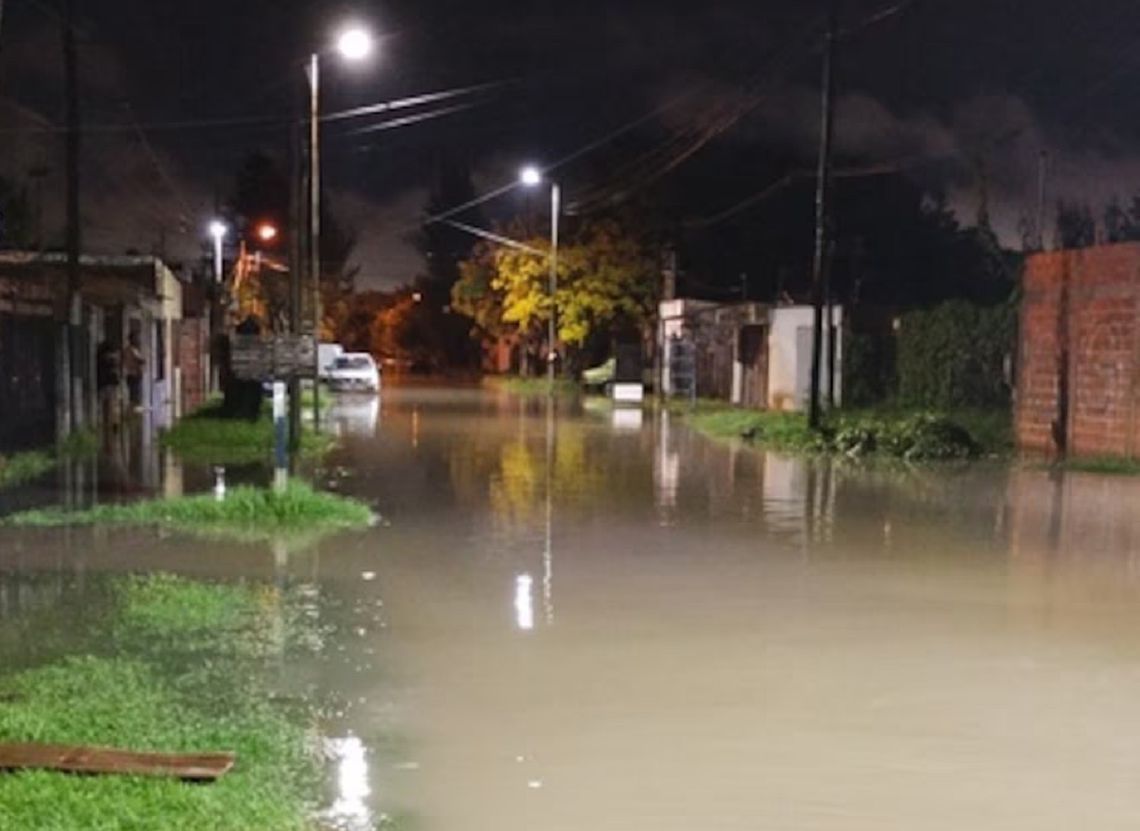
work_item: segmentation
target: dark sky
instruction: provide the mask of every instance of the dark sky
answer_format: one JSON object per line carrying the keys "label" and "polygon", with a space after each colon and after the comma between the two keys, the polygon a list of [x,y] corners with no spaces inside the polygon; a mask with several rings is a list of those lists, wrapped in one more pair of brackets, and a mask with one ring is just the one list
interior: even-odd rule
{"label": "dark sky", "polygon": [[[762,188],[771,172],[757,160],[810,164],[817,125],[818,47],[823,4],[796,0],[518,2],[510,0],[395,0],[342,4],[286,0],[78,0],[85,118],[92,128],[85,145],[85,207],[89,248],[152,248],[162,236],[169,251],[193,256],[216,195],[226,193],[242,156],[259,146],[280,153],[287,143],[284,122],[302,95],[304,55],[326,45],[341,20],[365,20],[383,35],[380,54],[370,65],[347,68],[325,60],[327,111],[460,86],[500,81],[462,113],[378,133],[352,134],[378,119],[345,122],[326,128],[326,178],[338,210],[362,234],[358,255],[364,284],[388,286],[412,278],[421,264],[403,238],[415,227],[437,161],[456,158],[470,163],[481,191],[503,184],[521,159],[560,160],[615,129],[644,117],[637,127],[558,169],[571,201],[653,193],[664,182],[702,180],[706,186],[673,192],[674,207],[687,217],[715,214]],[[1038,154],[1050,151],[1050,196],[1102,202],[1140,190],[1140,98],[1133,93],[1140,80],[1140,12],[1132,0],[916,0],[880,22],[863,25],[897,0],[846,0],[841,9],[839,152],[850,163],[901,162],[922,183],[944,190],[964,221],[973,220],[984,170],[996,228],[1012,243],[1019,220],[1032,210]],[[0,41],[0,173],[21,180],[37,165],[49,170],[41,186],[48,226],[61,204],[59,126],[62,119],[58,0],[5,0]],[[171,127],[168,123],[257,117],[270,123]],[[490,203],[490,212],[507,214],[521,205],[518,193]]]}

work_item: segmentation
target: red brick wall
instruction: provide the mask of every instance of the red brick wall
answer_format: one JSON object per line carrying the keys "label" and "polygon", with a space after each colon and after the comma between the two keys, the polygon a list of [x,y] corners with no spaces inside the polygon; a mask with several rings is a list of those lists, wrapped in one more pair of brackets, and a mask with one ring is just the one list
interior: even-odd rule
{"label": "red brick wall", "polygon": [[1026,261],[1020,335],[1017,422],[1018,443],[1026,450],[1057,452],[1062,441],[1072,455],[1136,456],[1140,451],[1140,244],[1132,243],[1032,255]]}
{"label": "red brick wall", "polygon": [[188,318],[181,321],[179,337],[179,352],[178,361],[181,368],[182,386],[182,411],[185,415],[204,403],[208,392],[206,370],[208,363],[209,337],[207,318]]}

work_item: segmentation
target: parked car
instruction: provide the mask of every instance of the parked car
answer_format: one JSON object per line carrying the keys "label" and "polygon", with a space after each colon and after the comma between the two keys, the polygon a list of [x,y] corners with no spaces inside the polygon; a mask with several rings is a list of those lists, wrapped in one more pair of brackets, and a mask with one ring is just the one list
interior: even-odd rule
{"label": "parked car", "polygon": [[341,392],[379,392],[381,385],[381,373],[373,357],[366,353],[345,353],[335,358],[328,375],[328,385],[331,390]]}

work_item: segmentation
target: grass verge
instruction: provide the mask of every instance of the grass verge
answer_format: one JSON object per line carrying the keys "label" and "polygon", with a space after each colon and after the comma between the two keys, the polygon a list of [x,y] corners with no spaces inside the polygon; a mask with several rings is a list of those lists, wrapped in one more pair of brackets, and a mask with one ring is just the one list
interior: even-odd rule
{"label": "grass verge", "polygon": [[128,579],[117,584],[112,614],[90,633],[89,654],[68,657],[0,679],[0,741],[103,745],[130,749],[181,752],[229,750],[238,754],[234,770],[213,785],[200,785],[141,777],[79,777],[42,771],[0,774],[0,828],[120,831],[145,828],[206,828],[222,831],[308,831],[319,786],[319,765],[309,750],[308,728],[313,716],[294,707],[288,710],[271,698],[265,657],[277,648],[270,637],[272,608],[255,589],[242,586],[212,586],[164,576]]}
{"label": "grass verge", "polygon": [[48,452],[40,451],[29,451],[14,454],[10,456],[0,456],[0,488],[14,486],[38,478],[56,467],[58,462],[56,457]]}
{"label": "grass verge", "polygon": [[223,501],[217,501],[212,493],[123,504],[100,505],[85,510],[71,511],[59,508],[37,509],[14,514],[4,520],[5,524],[27,527],[104,526],[127,526],[160,527],[251,541],[287,538],[291,536],[367,527],[372,521],[372,512],[365,504],[343,496],[315,490],[307,484],[293,480],[283,492],[249,486],[240,486],[229,489]]}
{"label": "grass verge", "polygon": [[1081,457],[1068,459],[1042,466],[1069,472],[1130,476],[1140,475],[1140,461],[1133,459],[1110,457]]}
{"label": "grass verge", "polygon": [[83,459],[95,456],[98,452],[98,438],[94,431],[84,430],[73,433],[62,441],[52,450],[38,450],[21,452],[6,456],[0,454],[0,488],[16,486],[37,479],[54,469],[61,461]]}
{"label": "grass verge", "polygon": [[[517,395],[531,396],[538,395],[546,395],[550,388],[549,382],[546,377],[490,376],[483,379],[482,383],[486,387]],[[554,385],[555,394],[561,396],[573,396],[581,393],[581,389],[577,383],[571,380],[563,379],[556,379]]]}
{"label": "grass verge", "polygon": [[[177,453],[183,460],[208,464],[247,464],[267,462],[272,458],[275,442],[274,426],[268,410],[263,407],[261,416],[255,421],[221,417],[220,402],[202,408],[173,425],[162,437],[163,444]],[[327,434],[314,432],[310,427],[302,427],[301,454],[317,458],[332,449],[336,440]]]}
{"label": "grass verge", "polygon": [[690,424],[698,431],[715,438],[742,439],[775,449],[794,452],[842,454],[851,457],[874,456],[916,461],[934,461],[1005,455],[1012,450],[1011,418],[1006,413],[969,411],[949,413],[889,409],[839,412],[828,416],[821,430],[811,430],[804,414],[743,409],[703,401],[682,411]]}

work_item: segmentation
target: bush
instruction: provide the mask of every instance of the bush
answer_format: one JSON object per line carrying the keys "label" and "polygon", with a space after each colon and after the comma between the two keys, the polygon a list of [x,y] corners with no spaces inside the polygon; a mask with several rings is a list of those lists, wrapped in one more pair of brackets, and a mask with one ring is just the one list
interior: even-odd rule
{"label": "bush", "polygon": [[842,385],[844,402],[847,406],[865,407],[895,398],[897,380],[896,359],[896,340],[893,333],[878,334],[848,330],[844,335],[842,370]]}
{"label": "bush", "polygon": [[984,449],[1001,450],[997,447],[984,447],[962,420],[933,412],[894,412],[884,411],[848,412],[832,416],[820,431],[812,431],[803,414],[759,411],[723,407],[700,409],[690,416],[690,422],[697,430],[715,437],[744,439],[777,450],[816,453],[838,453],[853,457],[876,455],[912,461],[936,461],[969,459],[980,455]]}
{"label": "bush", "polygon": [[928,413],[919,413],[885,424],[878,440],[890,455],[909,461],[931,461],[965,459],[978,455],[980,449],[977,443],[966,428],[944,416]]}
{"label": "bush", "polygon": [[1016,334],[1016,308],[1013,302],[990,308],[976,306],[964,301],[950,301],[932,309],[912,312],[903,316],[898,336],[897,353],[898,398],[904,406],[943,409],[1009,407],[1011,388],[1006,380],[1005,361],[1014,349]]}

